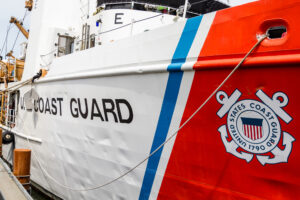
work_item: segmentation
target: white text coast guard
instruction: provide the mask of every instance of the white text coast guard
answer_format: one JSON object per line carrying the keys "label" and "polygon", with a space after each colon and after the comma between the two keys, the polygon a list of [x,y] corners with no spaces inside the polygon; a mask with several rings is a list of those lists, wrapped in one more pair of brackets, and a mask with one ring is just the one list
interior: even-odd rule
{"label": "white text coast guard", "polygon": [[[256,95],[262,102],[256,100],[248,99],[238,101],[241,95],[240,91],[236,89],[230,97],[223,91],[219,91],[216,96],[218,102],[223,105],[217,113],[220,118],[223,118],[227,113],[227,128],[224,124],[217,130],[221,133],[221,137],[227,152],[230,153],[239,158],[244,159],[248,162],[250,162],[255,154],[258,160],[262,165],[287,162],[292,149],[292,144],[295,139],[289,133],[285,132],[282,133],[284,149],[283,151],[277,146],[281,137],[281,126],[278,117],[280,117],[284,122],[289,123],[292,119],[282,108],[288,104],[288,99],[287,95],[281,92],[275,93],[271,99],[261,90],[257,91]],[[274,155],[273,159],[268,156],[260,155],[268,152],[270,152]],[[228,136],[227,129],[232,139],[230,142],[227,140]],[[241,147],[244,151],[238,152],[236,148]]]}

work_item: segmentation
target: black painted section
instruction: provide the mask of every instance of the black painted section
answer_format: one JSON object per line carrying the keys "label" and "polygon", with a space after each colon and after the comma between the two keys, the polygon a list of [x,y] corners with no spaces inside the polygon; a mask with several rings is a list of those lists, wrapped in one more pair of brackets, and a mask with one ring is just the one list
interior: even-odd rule
{"label": "black painted section", "polygon": [[[201,14],[203,14],[219,10],[226,8],[230,7],[229,6],[218,1],[214,0],[189,0],[190,5],[191,3],[191,9],[190,7],[189,11]],[[157,5],[167,6],[175,8],[179,8],[180,6],[184,6],[185,2],[185,0],[134,0],[134,2],[143,3],[147,3]],[[118,3],[120,4],[106,6],[106,9],[131,9],[131,5],[127,2],[130,2],[130,0],[96,0],[98,1],[97,6],[99,6],[104,3]],[[143,6],[141,6],[135,5],[135,9],[140,10],[144,10]]]}

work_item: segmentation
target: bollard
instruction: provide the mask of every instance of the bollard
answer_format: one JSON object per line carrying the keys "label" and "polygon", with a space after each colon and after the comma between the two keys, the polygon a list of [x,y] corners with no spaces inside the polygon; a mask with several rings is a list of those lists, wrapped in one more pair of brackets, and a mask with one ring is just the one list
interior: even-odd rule
{"label": "bollard", "polygon": [[0,129],[0,157],[2,157],[2,129]]}
{"label": "bollard", "polygon": [[27,149],[16,149],[14,150],[13,169],[13,173],[26,190],[30,190],[30,166],[31,154],[31,150]]}

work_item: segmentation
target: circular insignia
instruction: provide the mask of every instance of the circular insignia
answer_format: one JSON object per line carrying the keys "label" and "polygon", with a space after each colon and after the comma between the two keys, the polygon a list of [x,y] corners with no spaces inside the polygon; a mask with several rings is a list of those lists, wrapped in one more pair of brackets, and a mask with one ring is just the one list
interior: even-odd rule
{"label": "circular insignia", "polygon": [[279,121],[277,117],[273,111],[269,107],[262,103],[258,101],[254,100],[243,100],[236,103],[230,108],[227,119],[228,129],[230,134],[232,138],[240,147],[249,152],[256,154],[262,154],[270,151],[277,146],[280,139],[281,133],[281,129]]}

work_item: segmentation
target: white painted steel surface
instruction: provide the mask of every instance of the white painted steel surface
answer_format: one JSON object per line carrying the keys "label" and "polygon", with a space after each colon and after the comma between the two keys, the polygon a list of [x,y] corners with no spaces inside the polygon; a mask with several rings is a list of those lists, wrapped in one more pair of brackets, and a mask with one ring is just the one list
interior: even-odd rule
{"label": "white painted steel surface", "polygon": [[[100,185],[121,175],[149,155],[164,97],[169,74],[167,70],[186,24],[185,20],[152,30],[114,41],[58,58],[50,58],[49,72],[46,77],[40,80],[36,84],[24,86],[20,90],[21,98],[28,92],[35,90],[41,100],[37,101],[33,110],[29,111],[24,108],[24,98],[19,101],[15,132],[27,137],[19,137],[16,133],[16,148],[31,148],[40,161],[43,168],[60,183],[75,189],[87,188]],[[44,63],[40,56],[52,51],[56,31],[70,26],[73,32],[80,30],[81,17],[73,9],[81,6],[72,0],[61,1],[57,0],[51,1],[38,1],[32,15],[33,19],[23,80],[33,76]],[[123,178],[108,186],[97,190],[82,192],[68,190],[56,184],[44,175],[36,159],[32,159],[32,180],[61,198],[68,199],[138,199],[144,175],[147,162]],[[192,68],[197,59],[215,14],[213,13],[204,16],[186,61],[181,68],[185,70],[169,132],[169,135],[178,128],[187,100],[194,74]],[[164,148],[152,190],[151,199],[156,199],[173,145],[172,141]],[[104,103],[107,99],[113,102],[115,116],[111,111],[105,120]],[[128,119],[130,115],[130,109],[123,102],[117,110],[117,100],[123,100],[129,103],[132,110],[133,119],[128,123],[120,123],[121,119]],[[86,109],[83,101],[87,100],[88,113],[86,120],[78,110],[78,103],[80,99],[82,112]],[[29,146],[26,138],[40,140],[41,143],[31,141]],[[103,120],[95,110],[98,106],[101,113]],[[90,117],[92,108],[94,108],[94,118]],[[5,148],[4,152],[6,157],[10,148]],[[65,9],[70,4],[75,6],[71,9]]]}

